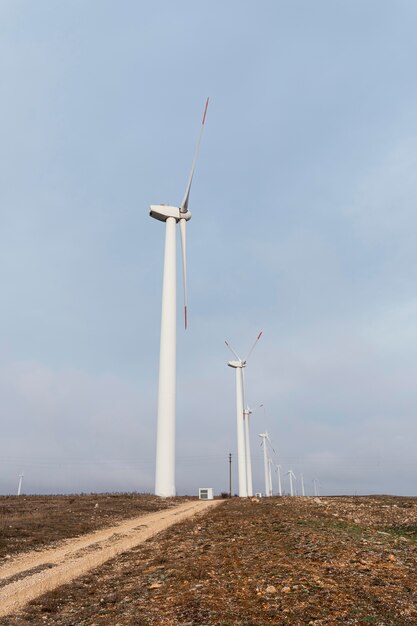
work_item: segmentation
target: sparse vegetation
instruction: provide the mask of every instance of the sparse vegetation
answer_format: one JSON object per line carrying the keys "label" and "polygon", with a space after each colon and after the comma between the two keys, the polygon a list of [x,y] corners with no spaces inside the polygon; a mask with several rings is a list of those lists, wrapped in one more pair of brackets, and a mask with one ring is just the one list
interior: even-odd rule
{"label": "sparse vegetation", "polygon": [[417,524],[417,498],[384,498],[265,498],[257,502],[235,498],[227,500],[204,517],[178,524],[139,547],[118,557],[86,576],[28,605],[24,611],[4,622],[4,626],[22,626],[48,624],[59,626],[109,626],[264,626],[269,625],[322,626],[359,624],[376,624],[380,626],[415,626],[417,622],[417,545],[404,534],[408,527],[411,534]]}
{"label": "sparse vegetation", "polygon": [[62,539],[76,536],[111,525],[122,519],[148,513],[172,506],[182,499],[163,499],[147,494],[127,494],[84,494],[76,496],[0,496],[0,560],[7,555],[42,547]]}

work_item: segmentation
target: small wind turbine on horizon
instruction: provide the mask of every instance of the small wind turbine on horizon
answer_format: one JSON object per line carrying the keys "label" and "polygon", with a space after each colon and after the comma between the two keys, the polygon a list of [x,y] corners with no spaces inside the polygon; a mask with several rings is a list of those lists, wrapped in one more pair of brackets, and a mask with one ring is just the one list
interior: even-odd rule
{"label": "small wind turbine on horizon", "polygon": [[319,490],[320,485],[319,480],[316,478],[314,478],[312,482],[313,482],[314,490],[314,494],[316,497],[320,496],[320,488]]}
{"label": "small wind turbine on horizon", "polygon": [[186,224],[191,218],[191,213],[188,209],[189,198],[209,101],[207,97],[199,136],[197,142],[190,174],[184,197],[180,207],[165,205],[150,205],[150,216],[159,221],[165,222],[166,226],[163,279],[160,348],[158,404],[156,459],[155,494],[162,497],[176,496],[175,477],[175,433],[176,411],[176,225],[179,224],[182,252],[184,295],[184,324],[187,329],[187,299],[186,250]]}
{"label": "small wind turbine on horizon", "polygon": [[268,497],[272,496],[272,486],[270,466],[270,460],[267,447],[268,441],[273,450],[272,445],[270,441],[269,434],[265,432],[258,435],[262,440],[261,445],[263,448],[264,473],[265,483],[265,496]]}
{"label": "small wind turbine on horizon", "polygon": [[237,427],[237,440],[238,474],[238,493],[239,497],[246,497],[249,495],[248,490],[247,457],[246,459],[247,445],[245,438],[244,409],[245,404],[244,395],[243,368],[244,368],[262,334],[262,330],[258,335],[253,345],[245,359],[241,359],[229,343],[225,341],[226,345],[236,358],[236,360],[229,361],[227,365],[236,370],[236,405]]}
{"label": "small wind turbine on horizon", "polygon": [[277,474],[278,484],[278,492],[279,496],[282,496],[282,492],[281,475],[281,466],[280,464],[276,464],[275,466],[275,470]]}
{"label": "small wind turbine on horizon", "polygon": [[253,410],[248,406],[244,409],[243,414],[244,425],[245,433],[245,453],[246,463],[247,485],[247,495],[252,498],[253,494],[252,466],[251,461],[250,438],[250,415],[259,408],[260,408],[264,405],[262,403]]}
{"label": "small wind turbine on horizon", "polygon": [[293,496],[294,496],[293,479],[296,480],[296,477],[291,468],[286,474],[289,476],[290,486],[290,495]]}
{"label": "small wind turbine on horizon", "polygon": [[18,485],[17,496],[19,496],[21,495],[21,491],[23,479],[24,477],[24,473],[22,472],[19,476],[19,481]]}

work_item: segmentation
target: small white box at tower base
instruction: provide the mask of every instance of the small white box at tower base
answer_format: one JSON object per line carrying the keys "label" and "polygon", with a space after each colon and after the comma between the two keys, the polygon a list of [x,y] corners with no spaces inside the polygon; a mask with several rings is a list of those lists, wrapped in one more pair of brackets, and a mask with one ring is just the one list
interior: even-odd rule
{"label": "small white box at tower base", "polygon": [[213,488],[199,488],[199,499],[204,500],[213,500]]}

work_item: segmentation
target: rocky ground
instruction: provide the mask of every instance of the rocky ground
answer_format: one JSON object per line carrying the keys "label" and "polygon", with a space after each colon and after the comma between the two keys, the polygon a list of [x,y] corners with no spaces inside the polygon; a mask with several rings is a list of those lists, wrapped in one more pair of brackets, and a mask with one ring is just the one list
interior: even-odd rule
{"label": "rocky ground", "polygon": [[152,626],[221,626],[368,624],[404,626],[417,625],[417,499],[384,497],[294,498],[287,497],[256,500],[230,499],[200,519],[182,522],[142,545],[116,558],[73,583],[39,598],[15,616],[3,619],[1,624],[12,626],[51,624],[62,626]]}
{"label": "rocky ground", "polygon": [[176,505],[186,498],[175,498],[163,499],[147,494],[89,494],[91,495],[47,496],[0,496],[0,563],[5,558],[18,552],[41,548],[62,539],[81,535],[116,523],[124,519],[160,510]]}

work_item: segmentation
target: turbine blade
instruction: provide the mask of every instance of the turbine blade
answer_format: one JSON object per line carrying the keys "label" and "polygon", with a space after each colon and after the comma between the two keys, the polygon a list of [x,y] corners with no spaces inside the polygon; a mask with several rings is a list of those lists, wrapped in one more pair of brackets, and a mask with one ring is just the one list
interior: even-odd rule
{"label": "turbine blade", "polygon": [[263,407],[263,403],[262,403],[258,405],[253,409],[251,409],[248,405],[247,408],[249,410],[250,414],[252,414],[259,410],[259,409]]}
{"label": "turbine blade", "polygon": [[237,359],[239,361],[241,361],[240,357],[237,354],[231,346],[227,341],[228,340],[225,340],[225,344]]}
{"label": "turbine blade", "polygon": [[196,164],[200,148],[201,139],[202,137],[207,110],[209,102],[209,98],[207,98],[206,101],[203,117],[200,131],[195,150],[191,169],[190,176],[188,182],[183,200],[180,209],[180,213],[186,213],[188,209],[188,204],[190,192]]}
{"label": "turbine blade", "polygon": [[245,361],[246,363],[247,361],[251,355],[257,343],[261,337],[263,333],[263,331],[261,331],[258,335],[246,358]]}
{"label": "turbine blade", "polygon": [[267,440],[271,448],[274,453],[275,455],[276,453],[276,452],[273,447],[271,441],[269,437],[269,435],[267,432]]}
{"label": "turbine blade", "polygon": [[187,329],[187,283],[186,260],[186,219],[180,219],[179,221],[182,252],[183,279],[184,287],[184,319],[185,329]]}

